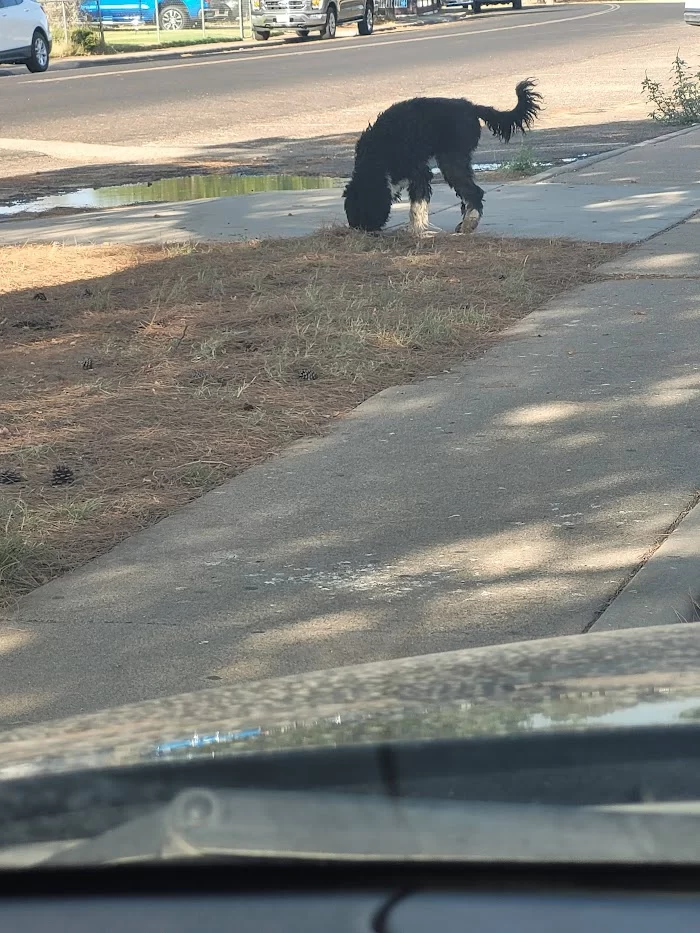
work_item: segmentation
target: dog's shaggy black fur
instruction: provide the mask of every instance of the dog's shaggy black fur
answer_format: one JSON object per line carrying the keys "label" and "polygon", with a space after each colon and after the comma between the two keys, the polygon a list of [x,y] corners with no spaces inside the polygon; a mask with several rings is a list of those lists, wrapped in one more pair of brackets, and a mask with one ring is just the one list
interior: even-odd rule
{"label": "dog's shaggy black fur", "polygon": [[532,126],[541,108],[541,95],[534,90],[535,81],[526,79],[516,86],[517,104],[511,111],[501,111],[462,99],[436,98],[416,98],[397,103],[379,115],[375,123],[362,133],[356,145],[353,176],[343,192],[346,216],[351,227],[370,232],[380,231],[387,222],[393,202],[399,199],[401,189],[407,187],[411,204],[411,228],[419,235],[428,225],[428,206],[432,192],[430,162],[434,159],[445,180],[461,199],[462,219],[456,230],[462,232],[475,229],[483,213],[483,191],[473,180],[472,155],[480,140],[482,120],[494,135],[507,142],[516,130],[524,131]]}

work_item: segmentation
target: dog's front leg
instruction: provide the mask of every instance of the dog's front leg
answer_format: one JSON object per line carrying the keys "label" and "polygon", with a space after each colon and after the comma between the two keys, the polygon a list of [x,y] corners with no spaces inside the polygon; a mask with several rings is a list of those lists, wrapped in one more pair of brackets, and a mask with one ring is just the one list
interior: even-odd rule
{"label": "dog's front leg", "polygon": [[410,231],[416,236],[420,237],[425,235],[429,225],[429,205],[432,192],[431,182],[432,174],[426,164],[409,182],[409,192],[410,204],[409,223]]}
{"label": "dog's front leg", "polygon": [[429,202],[425,200],[410,201],[409,227],[412,234],[419,237],[425,234],[429,226]]}

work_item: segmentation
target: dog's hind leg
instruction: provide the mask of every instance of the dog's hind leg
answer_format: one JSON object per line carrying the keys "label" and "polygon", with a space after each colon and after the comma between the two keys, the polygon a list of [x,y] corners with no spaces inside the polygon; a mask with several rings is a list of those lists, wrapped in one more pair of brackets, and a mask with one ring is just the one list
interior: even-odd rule
{"label": "dog's hind leg", "polygon": [[418,237],[424,235],[429,225],[429,205],[432,193],[432,173],[426,164],[414,174],[409,181],[408,189],[410,201],[410,215],[409,224],[411,232]]}
{"label": "dog's hind leg", "polygon": [[462,219],[455,229],[457,233],[471,233],[476,229],[483,214],[483,201],[484,191],[475,183],[470,160],[463,157],[447,156],[438,157],[438,163],[444,179],[460,198]]}

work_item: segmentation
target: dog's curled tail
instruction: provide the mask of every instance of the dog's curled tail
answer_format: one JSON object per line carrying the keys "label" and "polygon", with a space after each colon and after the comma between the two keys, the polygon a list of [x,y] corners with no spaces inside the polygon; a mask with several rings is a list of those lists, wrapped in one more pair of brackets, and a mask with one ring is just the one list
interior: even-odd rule
{"label": "dog's curled tail", "polygon": [[505,142],[509,141],[513,133],[517,130],[524,131],[532,126],[541,109],[542,96],[534,90],[536,82],[531,78],[520,82],[516,85],[517,105],[510,111],[500,111],[488,106],[475,105],[476,114],[487,125],[491,132]]}

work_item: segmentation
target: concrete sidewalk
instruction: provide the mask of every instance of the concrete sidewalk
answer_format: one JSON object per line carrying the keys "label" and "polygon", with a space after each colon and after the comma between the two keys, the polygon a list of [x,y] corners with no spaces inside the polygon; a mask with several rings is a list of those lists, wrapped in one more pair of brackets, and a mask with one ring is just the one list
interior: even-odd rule
{"label": "concrete sidewalk", "polygon": [[[700,485],[700,274],[697,218],[691,218],[634,249],[604,270],[601,281],[576,290],[524,319],[482,358],[422,383],[388,389],[359,407],[325,438],[303,441],[115,548],[103,557],[30,595],[0,631],[7,638],[0,698],[0,723],[24,723],[204,687],[215,681],[235,682],[365,661],[554,635],[582,633],[594,626],[607,602],[639,567],[650,548],[692,502]],[[631,182],[613,199],[629,207],[626,238],[640,241],[643,229],[665,230],[700,207],[692,147],[684,174],[678,164],[672,189],[652,185],[653,207]],[[526,206],[521,217],[534,227],[537,198],[565,198],[568,190],[593,191],[592,219],[620,216],[587,181],[577,186],[575,171],[560,181],[510,187]],[[540,213],[539,230],[567,218],[552,199]],[[675,156],[671,139],[656,149],[659,159]],[[487,208],[494,214],[498,191],[490,191]]]}

